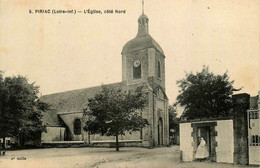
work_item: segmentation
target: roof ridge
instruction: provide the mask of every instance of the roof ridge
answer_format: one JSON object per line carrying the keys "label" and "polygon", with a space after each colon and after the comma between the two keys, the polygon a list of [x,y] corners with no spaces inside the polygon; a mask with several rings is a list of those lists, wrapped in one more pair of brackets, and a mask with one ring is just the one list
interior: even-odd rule
{"label": "roof ridge", "polygon": [[103,85],[107,86],[117,84],[123,83],[121,82],[117,82],[115,83],[103,84],[96,86],[95,86],[84,88],[71,90],[59,92],[48,94],[41,96],[41,98],[47,96],[58,94],[66,93],[75,91],[79,91],[88,89],[97,88]]}

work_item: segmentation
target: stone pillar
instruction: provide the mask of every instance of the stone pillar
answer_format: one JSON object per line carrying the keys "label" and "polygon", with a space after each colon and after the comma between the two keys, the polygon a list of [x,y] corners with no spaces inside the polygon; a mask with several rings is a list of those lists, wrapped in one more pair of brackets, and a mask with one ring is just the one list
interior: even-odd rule
{"label": "stone pillar", "polygon": [[148,92],[144,94],[147,99],[147,107],[144,108],[142,113],[142,117],[146,119],[147,119],[149,124],[145,127],[142,130],[142,147],[152,147],[152,141],[151,143],[152,139],[152,134],[151,130],[152,130],[151,126],[153,125],[152,115],[153,105],[152,107],[153,103],[151,102],[152,98],[152,95],[153,97],[152,93]]}
{"label": "stone pillar", "polygon": [[248,164],[249,157],[248,153],[248,130],[247,115],[247,111],[249,108],[250,95],[245,93],[242,94],[232,95],[233,103],[233,119],[234,139],[234,163],[244,165]]}
{"label": "stone pillar", "polygon": [[166,116],[165,119],[166,117],[165,121],[164,125],[165,123],[165,135],[166,133],[165,137],[165,141],[164,145],[169,145],[169,137],[170,139],[169,134],[169,118],[168,105],[168,101],[166,98],[164,106],[165,108],[164,112],[165,114],[164,115]]}

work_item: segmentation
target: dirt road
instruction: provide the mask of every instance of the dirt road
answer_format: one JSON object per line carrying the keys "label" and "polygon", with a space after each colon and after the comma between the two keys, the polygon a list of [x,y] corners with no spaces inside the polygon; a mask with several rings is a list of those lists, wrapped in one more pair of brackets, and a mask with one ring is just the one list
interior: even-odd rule
{"label": "dirt road", "polygon": [[144,168],[168,168],[172,167],[177,168],[224,168],[234,168],[238,167],[241,168],[247,166],[241,166],[229,164],[225,164],[208,162],[193,162],[183,163],[179,162],[179,146],[174,146],[170,147],[164,147],[151,149],[141,148],[120,148],[120,152],[116,152],[114,148],[62,148],[40,149],[25,150],[13,151],[8,151],[6,155],[0,157],[0,167],[3,168],[71,168],[115,168],[133,168],[137,167]]}

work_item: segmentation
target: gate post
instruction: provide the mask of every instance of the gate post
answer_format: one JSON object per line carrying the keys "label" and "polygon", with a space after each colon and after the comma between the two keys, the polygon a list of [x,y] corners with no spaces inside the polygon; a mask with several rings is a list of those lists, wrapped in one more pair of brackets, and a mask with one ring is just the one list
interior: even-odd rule
{"label": "gate post", "polygon": [[236,164],[247,165],[249,162],[249,154],[248,145],[248,126],[247,111],[249,108],[250,95],[245,93],[241,94],[237,94],[232,96],[233,102],[233,119],[234,139],[234,163]]}

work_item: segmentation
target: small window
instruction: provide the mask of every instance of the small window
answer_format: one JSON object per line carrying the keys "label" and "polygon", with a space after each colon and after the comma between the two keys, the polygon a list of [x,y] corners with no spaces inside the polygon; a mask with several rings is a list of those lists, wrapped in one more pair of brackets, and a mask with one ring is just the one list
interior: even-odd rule
{"label": "small window", "polygon": [[137,61],[136,59],[133,63],[133,77],[134,79],[138,79],[141,78],[141,61],[137,59]]}
{"label": "small window", "polygon": [[74,124],[74,134],[77,135],[81,134],[81,120],[79,119],[75,119]]}
{"label": "small window", "polygon": [[161,65],[159,59],[157,62],[157,77],[160,78],[161,78]]}
{"label": "small window", "polygon": [[257,147],[259,143],[258,139],[259,140],[258,135],[257,134],[255,139],[257,140],[255,140],[256,142],[255,141]]}
{"label": "small window", "polygon": [[260,146],[260,136],[258,135],[252,135],[251,138],[250,142],[250,146]]}
{"label": "small window", "polygon": [[249,113],[249,118],[252,119],[259,119],[259,112],[257,111],[252,111],[250,112]]}

